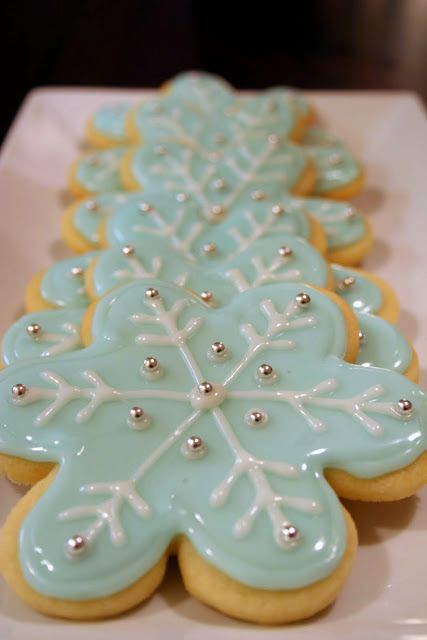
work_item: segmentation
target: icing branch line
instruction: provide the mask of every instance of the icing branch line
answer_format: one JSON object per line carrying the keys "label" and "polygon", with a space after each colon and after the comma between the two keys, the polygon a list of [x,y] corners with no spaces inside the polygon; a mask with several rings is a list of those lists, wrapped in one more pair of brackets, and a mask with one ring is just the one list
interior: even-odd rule
{"label": "icing branch line", "polygon": [[48,371],[40,373],[42,379],[55,385],[55,389],[49,388],[30,387],[24,397],[15,400],[16,405],[25,406],[41,400],[54,400],[37,417],[34,422],[34,426],[42,426],[72,401],[78,399],[89,399],[88,404],[77,412],[75,418],[78,423],[86,422],[96,411],[102,405],[107,402],[113,402],[128,399],[156,398],[187,402],[190,396],[184,392],[167,391],[148,389],[150,390],[137,389],[125,391],[107,385],[97,373],[87,370],[82,372],[82,377],[95,385],[90,387],[81,387],[69,384],[59,374]]}
{"label": "icing branch line", "polygon": [[113,272],[113,276],[118,279],[123,280],[138,279],[148,277],[159,277],[162,269],[162,259],[158,256],[154,256],[151,262],[151,271],[147,270],[142,260],[136,256],[127,256],[125,260],[127,264],[131,269],[119,269]]}
{"label": "icing branch line", "polygon": [[189,301],[183,298],[176,301],[167,312],[161,298],[153,298],[155,299],[145,300],[145,304],[153,311],[153,315],[143,314],[134,314],[131,319],[135,322],[144,324],[159,324],[166,330],[166,335],[149,334],[144,333],[136,337],[137,343],[144,343],[158,345],[174,345],[178,350],[187,367],[189,372],[196,384],[200,384],[204,379],[203,375],[196,362],[194,357],[186,343],[187,339],[198,330],[202,323],[202,319],[198,317],[190,319],[183,329],[178,329],[176,322],[178,316]]}
{"label": "icing branch line", "polygon": [[249,234],[245,236],[237,227],[228,228],[228,234],[236,241],[236,250],[229,256],[229,260],[234,258],[250,246],[258,239],[266,235],[273,225],[275,233],[293,233],[294,230],[292,225],[284,223],[277,224],[277,217],[270,211],[263,223],[258,222],[253,212],[247,211],[244,216],[248,222],[250,227]]}
{"label": "icing branch line", "polygon": [[110,537],[113,544],[118,545],[123,544],[126,538],[120,518],[120,509],[126,502],[139,517],[146,518],[152,516],[152,510],[148,504],[137,491],[136,485],[149,471],[155,464],[175,443],[190,427],[200,415],[200,411],[195,411],[185,420],[152,452],[127,481],[93,483],[82,487],[81,492],[87,494],[96,495],[100,494],[111,495],[109,499],[97,505],[88,505],[71,507],[60,513],[58,517],[61,521],[95,517],[94,521],[82,534],[87,543],[93,541],[105,527],[109,527]]}
{"label": "icing branch line", "polygon": [[383,426],[367,414],[366,411],[387,415],[401,419],[406,419],[397,411],[395,402],[377,402],[376,400],[384,394],[384,388],[380,385],[376,385],[348,398],[330,398],[321,396],[337,389],[339,384],[338,379],[328,379],[307,390],[297,391],[286,390],[268,391],[257,390],[253,391],[229,391],[226,397],[240,399],[265,399],[270,401],[274,400],[286,402],[300,414],[314,431],[325,431],[326,427],[323,421],[317,418],[307,411],[305,405],[337,409],[348,414],[362,424],[366,430],[374,436],[379,436],[383,434],[384,430]]}
{"label": "icing branch line", "polygon": [[226,277],[232,281],[238,291],[242,292],[269,282],[278,281],[293,281],[302,279],[302,272],[298,269],[293,269],[276,273],[288,263],[290,259],[278,257],[274,258],[270,264],[266,268],[261,257],[255,255],[251,261],[255,268],[257,275],[254,280],[250,283],[248,281],[239,269],[232,269],[226,272]]}
{"label": "icing branch line", "polygon": [[63,353],[74,350],[81,344],[80,331],[79,327],[75,324],[70,322],[62,324],[60,328],[64,331],[64,333],[44,332],[37,338],[37,342],[44,343],[51,343],[52,345],[43,350],[41,354],[42,357],[49,357],[56,354]]}
{"label": "icing branch line", "polygon": [[182,156],[179,161],[172,156],[166,155],[164,161],[167,166],[157,165],[156,173],[163,175],[177,176],[182,178],[183,182],[179,182],[172,183],[175,188],[179,190],[183,190],[189,192],[200,204],[207,218],[210,207],[210,203],[204,194],[203,190],[204,186],[213,175],[216,169],[215,165],[211,164],[206,167],[204,174],[199,180],[194,179],[191,172],[191,160],[192,154],[189,149],[183,149]]}
{"label": "icing branch line", "polygon": [[158,227],[157,230],[142,224],[137,224],[133,226],[132,231],[138,234],[144,234],[155,235],[168,238],[172,244],[179,252],[184,254],[189,260],[194,260],[194,255],[191,251],[191,246],[203,230],[203,226],[201,222],[197,221],[192,223],[184,239],[179,238],[177,234],[185,218],[185,209],[179,209],[174,222],[167,224],[156,210],[150,211],[150,219],[154,220]]}
{"label": "icing branch line", "polygon": [[276,336],[289,330],[303,328],[311,326],[315,323],[315,318],[312,314],[307,314],[299,308],[295,301],[290,302],[283,313],[278,312],[271,300],[265,300],[260,303],[260,308],[268,320],[267,332],[263,335],[258,334],[253,325],[249,323],[240,326],[240,332],[248,344],[249,348],[235,368],[228,376],[224,382],[224,386],[229,385],[234,378],[246,367],[255,354],[267,348],[281,349],[285,350],[293,348],[295,344],[292,340],[282,339],[275,339]]}
{"label": "icing branch line", "polygon": [[272,526],[274,540],[280,547],[286,547],[289,543],[283,535],[283,529],[291,524],[284,514],[282,508],[287,506],[305,513],[315,514],[321,511],[320,504],[313,499],[294,496],[286,496],[275,493],[269,483],[264,471],[269,471],[282,477],[294,479],[299,477],[299,471],[293,466],[283,462],[267,461],[255,457],[242,447],[226,417],[222,411],[217,408],[212,412],[219,428],[235,456],[235,462],[227,476],[211,493],[210,502],[213,507],[220,507],[226,503],[233,487],[237,480],[243,475],[247,475],[252,482],[255,490],[255,495],[251,505],[245,514],[235,522],[233,532],[236,537],[243,537],[250,533],[257,515],[264,511],[268,514]]}

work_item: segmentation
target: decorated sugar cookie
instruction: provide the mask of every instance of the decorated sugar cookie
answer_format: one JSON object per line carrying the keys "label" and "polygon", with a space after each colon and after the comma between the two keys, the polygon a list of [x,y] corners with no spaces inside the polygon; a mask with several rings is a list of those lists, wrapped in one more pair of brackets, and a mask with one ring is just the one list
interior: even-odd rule
{"label": "decorated sugar cookie", "polygon": [[350,517],[344,513],[335,493],[366,499],[392,499],[411,494],[426,479],[427,415],[425,395],[413,384],[393,372],[348,364],[357,351],[357,324],[330,296],[308,286],[278,283],[245,291],[217,310],[176,286],[150,278],[125,287],[100,302],[92,322],[93,345],[79,352],[13,364],[0,374],[1,453],[38,464],[54,462],[57,469],[25,496],[6,521],[1,534],[0,563],[4,579],[30,605],[47,614],[76,618],[106,617],[127,609],[148,597],[162,580],[168,553],[176,553],[186,588],[196,597],[229,615],[258,622],[281,623],[312,615],[336,598],[349,570],[357,539]]}
{"label": "decorated sugar cookie", "polygon": [[316,165],[317,171],[317,180],[314,188],[313,195],[341,200],[354,198],[361,190],[363,186],[363,169],[354,156],[344,144],[325,130],[313,127],[306,130],[302,140],[302,144]]}
{"label": "decorated sugar cookie", "polygon": [[86,130],[86,136],[89,143],[96,148],[107,148],[129,143],[125,130],[125,126],[126,120],[131,109],[131,104],[126,103],[108,104],[100,107],[90,119],[87,123]]}

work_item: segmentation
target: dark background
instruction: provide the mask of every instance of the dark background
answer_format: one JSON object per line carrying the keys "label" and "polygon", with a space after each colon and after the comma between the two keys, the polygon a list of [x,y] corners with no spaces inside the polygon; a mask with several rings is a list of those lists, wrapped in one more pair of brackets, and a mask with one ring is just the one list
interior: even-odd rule
{"label": "dark background", "polygon": [[3,89],[0,104],[0,141],[26,93],[33,87],[42,85],[155,86],[181,70],[199,68],[223,75],[238,88],[259,88],[274,84],[288,84],[303,88],[348,89],[412,89],[427,97],[427,0],[300,0],[276,2],[257,0],[253,3],[193,0],[42,0],[11,2],[3,0],[0,4],[1,37],[0,44],[3,73]]}

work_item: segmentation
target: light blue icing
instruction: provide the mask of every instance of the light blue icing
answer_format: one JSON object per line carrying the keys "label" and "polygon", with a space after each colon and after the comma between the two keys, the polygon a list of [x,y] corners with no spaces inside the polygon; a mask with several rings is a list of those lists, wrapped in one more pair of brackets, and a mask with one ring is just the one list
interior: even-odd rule
{"label": "light blue icing", "polygon": [[348,149],[342,142],[330,135],[327,131],[313,127],[308,129],[304,135],[302,143],[307,152],[315,163],[318,175],[314,191],[314,194],[320,196],[334,189],[346,186],[355,180],[360,176],[361,168],[359,163]]}
{"label": "light blue icing", "polygon": [[119,103],[117,104],[108,104],[101,107],[95,112],[92,120],[92,124],[97,131],[103,135],[111,139],[111,142],[124,144],[127,142],[127,138],[125,130],[125,125],[126,119],[131,108],[131,105],[127,103]]}
{"label": "light blue icing", "polygon": [[[47,357],[76,350],[82,347],[80,328],[85,308],[69,308],[65,309],[42,311],[24,315],[10,327],[3,337],[2,344],[2,357],[4,364],[9,365],[19,360],[37,357]],[[37,324],[39,328],[34,334],[27,330]]]}
{"label": "light blue icing", "polygon": [[192,105],[207,115],[214,113],[218,110],[224,108],[227,104],[233,100],[232,87],[223,78],[205,72],[195,71],[180,73],[167,83],[167,96],[175,100]]}
{"label": "light blue icing", "polygon": [[[44,273],[41,283],[40,292],[42,297],[45,301],[58,307],[79,306],[85,306],[88,302],[84,285],[84,271],[98,252],[90,252],[78,256],[57,262]],[[80,274],[72,274],[75,268],[80,270]]]}
{"label": "light blue icing", "polygon": [[385,320],[367,313],[356,313],[359,324],[359,327],[364,337],[361,343],[357,359],[357,363],[366,366],[381,367],[403,373],[407,370],[411,363],[412,357],[412,349],[410,345],[396,327]]}
{"label": "light blue icing", "polygon": [[[268,197],[277,197],[293,189],[302,176],[306,167],[306,158],[301,148],[291,143],[271,144],[263,137],[247,137],[245,142],[227,150],[222,158],[220,153],[213,158],[211,152],[205,153],[173,142],[162,145],[153,144],[149,142],[139,147],[134,151],[130,165],[133,178],[142,187],[156,189],[188,192],[192,197],[205,211],[214,205],[223,205],[230,209],[241,196],[246,196],[255,190],[264,190]],[[220,188],[215,187],[218,180],[224,181],[224,187]]]}
{"label": "light blue icing", "polygon": [[124,155],[127,151],[127,147],[118,147],[105,150],[101,150],[84,155],[78,160],[75,168],[74,177],[76,181],[90,193],[102,193],[116,191],[123,188],[119,169],[120,163]]}
{"label": "light blue icing", "polygon": [[[217,304],[223,304],[237,293],[256,286],[260,286],[273,281],[294,282],[302,281],[325,287],[328,283],[329,269],[321,255],[302,239],[294,236],[284,234],[275,242],[270,238],[262,238],[228,257],[220,254],[218,258],[201,255],[197,260],[185,258],[172,247],[168,247],[163,240],[147,233],[138,243],[134,243],[132,255],[124,255],[120,248],[114,248],[101,252],[92,273],[92,286],[98,297],[103,296],[113,288],[143,277],[160,277],[166,281],[179,283],[196,292],[208,291],[213,294],[213,301]],[[291,255],[280,255],[280,251],[290,251]],[[214,243],[218,234],[213,233],[212,238]]]}
{"label": "light blue icing", "polygon": [[[48,368],[40,359],[12,365],[0,373],[0,450],[11,455],[61,463],[56,479],[24,520],[19,540],[20,561],[25,578],[35,590],[48,595],[80,600],[110,594],[131,584],[157,562],[175,535],[186,534],[203,558],[239,582],[263,589],[299,588],[331,574],[340,562],[347,541],[340,503],[323,478],[322,469],[336,467],[361,477],[374,477],[404,467],[416,459],[427,447],[427,399],[417,386],[391,371],[346,364],[341,360],[346,344],[344,319],[334,303],[315,289],[304,287],[311,297],[308,309],[297,308],[294,301],[302,285],[276,283],[235,296],[224,308],[212,309],[167,283],[151,279],[124,287],[101,302],[94,317],[95,344],[76,353],[50,357]],[[257,503],[261,484],[277,508],[253,513],[252,527],[246,530],[241,519]],[[189,434],[197,434],[207,445],[206,456],[193,460],[180,452]],[[88,546],[84,555],[71,560],[64,551],[65,541],[77,532],[86,537]],[[139,402],[151,419],[145,430],[131,429],[127,423],[128,410]],[[196,394],[191,401],[187,394],[203,379],[213,383],[215,400],[209,409]],[[157,356],[164,375],[148,381],[140,368],[146,356]],[[295,547],[281,544],[280,527],[286,520],[301,532]],[[238,482],[230,473],[245,451],[263,462],[261,467],[242,467]],[[256,381],[257,367],[264,361],[270,363],[277,377],[268,385]],[[221,339],[229,350],[228,357],[216,362],[207,356],[213,341]],[[269,416],[261,428],[250,427],[244,416],[255,408]],[[405,418],[396,411],[398,398],[409,398],[414,408]],[[17,381],[26,385],[27,394],[13,402],[10,389]],[[98,529],[95,524],[109,505],[118,516],[115,522],[104,516]],[[144,297],[148,286],[159,289],[161,300]],[[218,491],[227,476],[229,492],[220,503]],[[274,319],[266,343],[269,313],[288,314]],[[292,400],[301,390],[308,394],[300,405]],[[134,490],[131,503],[125,490]],[[90,483],[91,494],[81,490]]]}
{"label": "light blue icing", "polygon": [[299,208],[307,213],[317,219],[324,228],[327,234],[327,245],[329,250],[345,247],[361,240],[366,234],[366,226],[364,217],[360,214],[354,206],[346,202],[341,202],[320,198],[297,198],[293,197],[290,202],[295,209]]}
{"label": "light blue icing", "polygon": [[133,202],[136,206],[141,200],[141,193],[121,192],[99,194],[93,197],[80,201],[76,204],[73,216],[73,225],[83,238],[91,243],[95,246],[100,243],[99,228],[105,219],[122,210],[123,206]]}
{"label": "light blue icing", "polygon": [[[381,290],[371,279],[364,276],[360,271],[356,271],[349,268],[338,265],[333,265],[332,267],[335,279],[338,285],[337,293],[341,296],[354,311],[365,313],[378,313],[381,309],[384,303],[383,295]],[[340,283],[347,277],[353,277],[355,280],[355,284],[347,288],[340,287]]]}

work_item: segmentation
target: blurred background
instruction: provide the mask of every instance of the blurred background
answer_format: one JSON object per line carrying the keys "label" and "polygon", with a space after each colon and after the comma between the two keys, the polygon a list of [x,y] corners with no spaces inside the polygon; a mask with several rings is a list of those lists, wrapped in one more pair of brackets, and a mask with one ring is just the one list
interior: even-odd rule
{"label": "blurred background", "polygon": [[260,88],[276,84],[288,84],[303,88],[328,89],[413,89],[427,100],[427,0],[300,0],[293,2],[248,2],[188,0],[51,0],[4,1],[0,2],[1,42],[4,82],[0,107],[0,137],[1,141],[26,93],[34,87],[42,85],[71,85],[137,87],[154,87],[179,71],[190,69],[202,69],[223,75],[238,88]]}

